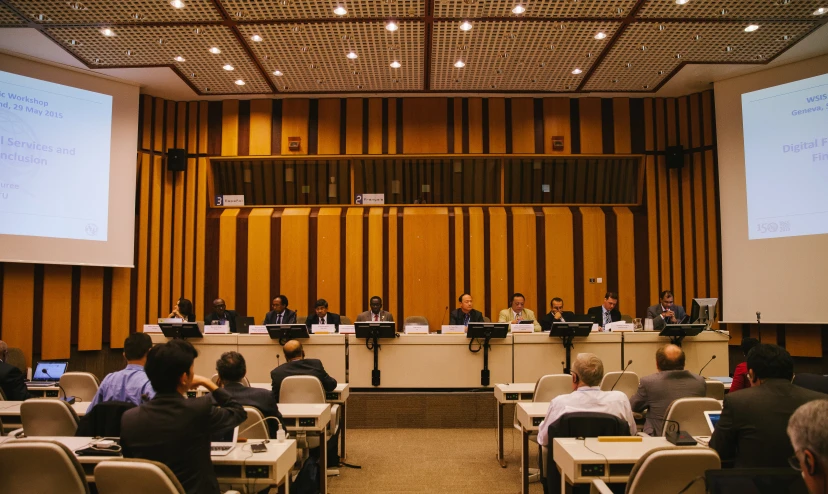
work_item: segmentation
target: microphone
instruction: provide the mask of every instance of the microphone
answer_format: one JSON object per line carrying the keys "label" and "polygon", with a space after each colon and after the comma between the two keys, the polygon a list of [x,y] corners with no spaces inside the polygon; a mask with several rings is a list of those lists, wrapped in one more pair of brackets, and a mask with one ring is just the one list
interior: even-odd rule
{"label": "microphone", "polygon": [[680,430],[680,425],[677,421],[664,418],[647,417],[647,420],[654,420],[676,424],[676,430],[667,430],[664,436],[667,441],[677,446],[693,446],[697,444],[697,441],[688,432]]}
{"label": "microphone", "polygon": [[761,322],[761,312],[757,311],[756,313],[757,319],[757,324],[760,324]]}
{"label": "microphone", "polygon": [[633,363],[633,359],[630,359],[613,385],[610,391],[613,391],[615,386],[616,386],[626,371],[629,366]]}
{"label": "microphone", "polygon": [[[64,388],[60,384],[58,380],[56,383],[63,395],[62,400],[66,402],[70,405],[74,404],[76,400],[74,396],[68,396]],[[56,379],[50,375],[46,369],[41,369],[41,373],[44,374],[51,379]]]}
{"label": "microphone", "polygon": [[716,355],[714,354],[708,362],[703,366],[699,372],[699,375],[703,377],[704,377],[702,374],[703,370],[715,359],[716,359]]}
{"label": "microphone", "polygon": [[566,367],[565,361],[561,361],[562,370],[563,368],[565,371]]}
{"label": "microphone", "polygon": [[445,308],[445,310],[444,314],[441,319],[441,326],[443,323],[444,320],[445,322],[445,318],[448,312],[449,308],[448,304]]}

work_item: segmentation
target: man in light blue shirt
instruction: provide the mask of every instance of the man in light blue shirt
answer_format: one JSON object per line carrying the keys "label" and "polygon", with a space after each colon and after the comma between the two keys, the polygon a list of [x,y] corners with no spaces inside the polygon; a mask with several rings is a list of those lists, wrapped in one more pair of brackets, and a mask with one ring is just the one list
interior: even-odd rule
{"label": "man in light blue shirt", "polygon": [[137,406],[153,398],[155,393],[144,369],[148,353],[152,346],[152,342],[149,335],[142,333],[134,333],[125,339],[123,355],[127,361],[126,369],[108,374],[104,379],[89,406],[90,411],[97,403],[109,401],[120,401],[132,403]]}

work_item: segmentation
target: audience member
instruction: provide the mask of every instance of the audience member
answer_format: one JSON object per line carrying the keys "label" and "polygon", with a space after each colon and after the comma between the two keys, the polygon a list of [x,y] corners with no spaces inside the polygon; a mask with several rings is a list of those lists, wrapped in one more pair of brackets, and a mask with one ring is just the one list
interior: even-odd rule
{"label": "audience member", "polygon": [[[729,393],[750,387],[750,382],[747,376],[747,360],[738,364],[735,368]],[[747,337],[742,339],[740,347],[743,354],[746,358],[752,348],[759,345],[759,340],[751,337]]]}
{"label": "audience member", "polygon": [[278,403],[282,381],[287,377],[293,376],[310,375],[318,378],[326,392],[332,392],[336,387],[337,381],[326,372],[321,361],[317,359],[305,359],[304,351],[300,342],[296,340],[290,340],[284,345],[283,349],[286,362],[271,371],[272,387],[272,395]]}
{"label": "audience member", "polygon": [[802,472],[802,476],[811,494],[823,494],[828,492],[828,440],[828,400],[822,399],[809,402],[799,407],[793,414],[788,423],[787,432],[792,444],[795,456],[790,458],[790,464],[793,468]]}
{"label": "audience member", "polygon": [[[216,363],[216,368],[219,378],[218,385],[224,388],[227,393],[242,405],[256,407],[264,417],[275,417],[282,421],[282,416],[278,409],[276,402],[271,392],[264,389],[245,386],[242,382],[246,374],[246,363],[242,354],[232,351],[223,353]],[[271,437],[275,437],[279,427],[277,422],[271,419],[266,421]]]}
{"label": "audience member", "polygon": [[27,399],[35,397],[33,394],[29,393],[25,383],[25,375],[16,367],[5,362],[6,361],[8,350],[8,346],[4,341],[0,340],[0,387],[7,400],[14,401],[23,401]]}
{"label": "audience member", "polygon": [[152,347],[152,342],[150,336],[144,333],[134,333],[125,339],[123,355],[127,362],[126,369],[108,374],[102,381],[98,390],[89,405],[89,410],[100,402],[115,401],[126,402],[139,405],[153,398],[155,393],[145,371],[145,366],[148,353]]}

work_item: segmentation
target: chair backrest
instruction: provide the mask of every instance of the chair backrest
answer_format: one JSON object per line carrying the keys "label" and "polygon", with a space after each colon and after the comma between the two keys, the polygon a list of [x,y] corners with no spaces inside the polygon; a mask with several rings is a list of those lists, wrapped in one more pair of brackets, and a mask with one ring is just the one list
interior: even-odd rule
{"label": "chair backrest", "polygon": [[305,324],[307,319],[307,316],[297,316],[297,324]]}
{"label": "chair backrest", "polygon": [[[713,450],[708,448],[686,447],[665,447],[653,449],[639,458],[630,474],[626,490],[626,494],[647,494],[655,492],[682,492],[690,494],[704,494],[706,490],[703,478],[706,470],[717,470],[721,468],[721,462],[717,453]],[[699,476],[700,478],[686,491],[681,490]]]}
{"label": "chair backrest", "polygon": [[0,390],[0,401],[6,401],[6,397],[4,392],[3,391],[1,387]]}
{"label": "chair backrest", "polygon": [[97,404],[84,415],[79,421],[77,430],[75,435],[81,437],[120,437],[121,425],[121,419],[124,413],[128,410],[135,407],[134,403],[118,401],[105,401]]}
{"label": "chair backrest", "polygon": [[533,402],[549,402],[554,398],[560,395],[572,393],[572,376],[568,374],[553,374],[551,375],[545,375],[540,378],[536,384],[533,397]]}
{"label": "chair backrest", "polygon": [[27,365],[24,352],[19,348],[14,348],[12,347],[8,349],[5,362],[9,364],[18,368],[24,376],[27,374]]}
{"label": "chair backrest", "polygon": [[601,390],[606,391],[612,390],[614,385],[614,390],[623,392],[629,397],[630,397],[636,394],[639,384],[639,377],[635,372],[627,371],[622,373],[622,371],[607,372],[603,378],[600,386]]}
{"label": "chair backrest", "polygon": [[88,402],[93,399],[99,387],[99,381],[95,375],[87,372],[67,372],[62,375],[59,381],[60,385],[68,396],[74,396],[83,401]]}
{"label": "chair backrest", "polygon": [[413,325],[428,325],[428,319],[423,316],[407,316],[404,321],[404,326]]}
{"label": "chair backrest", "polygon": [[622,314],[621,319],[626,323],[632,323],[633,321],[633,317],[629,315],[625,314]]}
{"label": "chair backrest", "polygon": [[804,388],[823,393],[828,393],[828,376],[808,373],[799,373],[794,376],[793,384]]}
{"label": "chair backrest", "polygon": [[484,315],[483,317],[483,321],[487,323],[491,322],[491,319],[488,317]]}
{"label": "chair backrest", "polygon": [[90,492],[83,469],[74,454],[64,445],[55,441],[21,439],[6,442],[0,445],[0,476],[3,492],[15,493],[32,492],[58,492],[66,494],[86,494]]}
{"label": "chair backrest", "polygon": [[[722,407],[718,400],[711,398],[699,398],[681,398],[673,401],[668,408],[666,415],[666,421],[671,420],[677,422],[680,426],[681,430],[695,436],[707,436],[711,435],[709,426],[704,415],[703,411],[721,411]],[[676,425],[667,422],[662,430],[665,436],[668,429],[674,430]]]}
{"label": "chair backrest", "polygon": [[299,403],[306,404],[326,402],[326,395],[319,379],[313,376],[289,376],[283,380],[280,389],[279,403]]}
{"label": "chair backrest", "polygon": [[148,460],[138,459],[125,459],[104,461],[98,464],[94,469],[95,483],[99,494],[142,494],[146,493],[161,494],[185,494],[185,490],[172,471],[164,464]]}
{"label": "chair backrest", "polygon": [[74,436],[78,426],[78,417],[73,408],[64,401],[55,399],[30,399],[20,404],[21,421],[24,433],[28,436]]}
{"label": "chair backrest", "polygon": [[351,325],[353,324],[352,320],[348,317],[344,315],[341,315],[340,318],[340,324],[345,325]]}
{"label": "chair backrest", "polygon": [[723,400],[725,392],[724,383],[720,381],[710,379],[712,380],[706,380],[706,397],[711,398],[718,400]]}
{"label": "chair backrest", "polygon": [[629,424],[623,418],[610,414],[595,412],[571,412],[563,415],[552,424],[549,425],[548,433],[550,438],[573,437],[623,436],[630,436]]}
{"label": "chair backrest", "polygon": [[258,408],[250,406],[244,406],[244,408],[247,413],[247,418],[239,427],[239,436],[248,439],[270,439],[267,422],[263,421],[263,416],[261,412]]}

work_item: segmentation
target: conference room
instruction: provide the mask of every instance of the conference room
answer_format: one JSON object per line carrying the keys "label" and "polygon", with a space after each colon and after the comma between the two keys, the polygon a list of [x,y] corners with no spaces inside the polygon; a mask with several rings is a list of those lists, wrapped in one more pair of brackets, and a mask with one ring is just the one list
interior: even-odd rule
{"label": "conference room", "polygon": [[432,1],[248,2],[239,0],[87,1],[2,0],[0,6],[0,484],[12,492],[435,492],[747,492],[759,482],[771,482],[777,492],[825,492],[828,440],[818,431],[828,388],[828,321],[819,301],[828,245],[828,121],[828,5],[818,1],[713,3],[707,0],[535,2]]}

